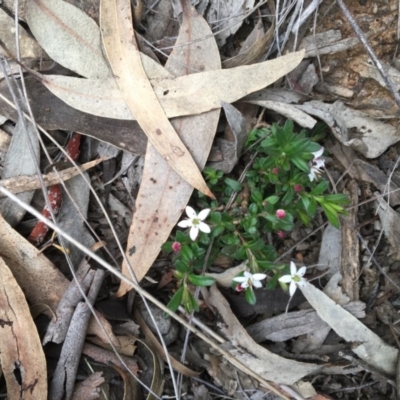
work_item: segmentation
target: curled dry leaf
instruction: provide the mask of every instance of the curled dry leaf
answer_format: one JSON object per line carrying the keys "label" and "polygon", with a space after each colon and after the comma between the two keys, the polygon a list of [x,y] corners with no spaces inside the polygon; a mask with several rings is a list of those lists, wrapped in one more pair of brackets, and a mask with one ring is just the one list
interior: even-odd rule
{"label": "curled dry leaf", "polygon": [[[15,178],[24,175],[33,175],[36,171],[36,165],[39,160],[40,150],[38,138],[32,124],[26,120],[19,119],[16,126],[5,158],[2,179]],[[8,198],[0,200],[0,210],[7,222],[14,226],[20,222],[25,214],[25,210],[10,199]],[[18,195],[19,199],[26,203],[30,203],[34,195],[34,191],[22,193]],[[34,154],[31,154],[28,137],[31,142]]]}
{"label": "curled dry leaf", "polygon": [[[16,58],[15,22],[14,18],[10,17],[3,9],[0,9],[0,36],[2,41],[2,45],[0,48],[0,54],[6,56],[7,59],[10,55]],[[40,57],[42,51],[41,51],[40,47],[36,41],[30,36],[22,26],[19,26],[19,47],[20,55],[22,59],[31,58],[35,58]],[[7,49],[9,53],[4,50],[3,46]]]}
{"label": "curled dry leaf", "polygon": [[[0,214],[0,253],[13,273],[13,275],[25,294],[30,304],[34,305],[45,304],[47,307],[43,309],[51,317],[69,283],[63,274],[41,253],[37,249],[10,226]],[[110,337],[113,343],[118,343],[107,320],[98,314],[98,318],[100,318],[103,328],[100,328],[96,321],[92,318],[89,327],[88,332],[97,336],[107,343]]]}
{"label": "curled dry leaf", "polygon": [[[171,231],[178,221],[194,189],[174,171],[159,154],[149,142],[147,149],[141,185],[137,197],[136,208],[128,238],[127,257],[131,265],[135,267],[135,275],[139,281],[144,277],[156,258],[162,245],[168,238]],[[178,45],[171,54],[166,66],[167,70],[178,76],[190,73],[202,67],[206,70],[220,68],[220,62],[219,53],[210,29],[204,19],[193,9],[185,6],[180,34],[177,41]],[[174,120],[173,124],[186,145],[191,151],[198,166],[203,169],[208,156],[216,130],[219,118],[219,109],[204,114]],[[132,288],[122,282],[117,294],[122,295]],[[127,266],[124,262],[122,271],[128,276],[129,271]],[[205,39],[197,42],[198,38]]]}
{"label": "curled dry leaf", "polygon": [[[86,78],[104,78],[111,75],[111,71],[102,54],[101,43],[98,26],[94,21],[78,8],[73,5],[61,0],[34,0],[26,2],[26,18],[29,26],[33,34],[40,44],[46,51],[50,55],[52,59],[67,68]],[[74,48],[78,51],[69,51]]]}
{"label": "curled dry leaf", "polygon": [[206,273],[205,275],[211,277],[215,279],[217,285],[227,288],[231,287],[233,278],[241,272],[245,271],[247,269],[246,262],[244,262],[235,267],[229,268],[223,272],[221,273]]}
{"label": "curled dry leaf", "polygon": [[132,26],[131,1],[127,0],[121,0],[117,3],[113,0],[101,0],[100,21],[103,43],[116,81],[123,98],[134,116],[152,144],[174,170],[195,188],[209,196],[214,197],[208,188],[192,156],[179,137],[168,119],[163,108],[154,92],[143,66]]}
{"label": "curled dry leaf", "polygon": [[263,347],[256,344],[252,339],[232,312],[226,300],[214,285],[208,292],[209,296],[205,299],[210,305],[217,309],[224,322],[222,330],[228,339],[232,342],[234,346],[241,346],[228,350],[232,355],[256,373],[266,380],[282,384],[293,384],[306,375],[319,370],[320,366],[310,363],[304,363],[286,359],[268,351]]}
{"label": "curled dry leaf", "polygon": [[[294,69],[303,58],[304,52],[298,51],[275,59],[252,65],[223,70],[218,69],[195,73],[178,77],[159,78],[159,68],[154,69],[155,75],[147,69],[157,64],[146,56],[142,55],[143,64],[149,77],[154,91],[168,118],[190,115],[195,115],[221,107],[221,102],[231,103],[240,99],[271,84]],[[71,106],[84,112],[102,117],[121,119],[134,119],[113,79],[107,78],[102,80],[86,79],[54,75],[45,75],[42,83],[55,95]]]}
{"label": "curled dry leaf", "polygon": [[343,144],[361,153],[368,158],[375,158],[381,155],[387,148],[400,140],[397,128],[380,120],[372,118],[358,110],[353,110],[340,101],[330,104],[323,103],[322,101],[316,100],[299,105],[295,105],[298,109],[322,119],[326,122],[337,139]]}
{"label": "curled dry leaf", "polygon": [[336,333],[347,341],[358,344],[352,348],[352,349],[358,356],[367,363],[390,375],[394,375],[396,370],[396,362],[398,355],[398,350],[388,345],[378,336],[370,330],[360,321],[311,284],[299,288],[308,301],[318,314]]}
{"label": "curled dry leaf", "polygon": [[47,377],[46,362],[39,336],[24,295],[13,275],[11,271],[2,258],[0,258],[0,317],[1,325],[0,346],[1,350],[0,355],[0,361],[7,387],[7,397],[11,399],[18,399],[23,398],[27,400],[42,399],[47,399]]}

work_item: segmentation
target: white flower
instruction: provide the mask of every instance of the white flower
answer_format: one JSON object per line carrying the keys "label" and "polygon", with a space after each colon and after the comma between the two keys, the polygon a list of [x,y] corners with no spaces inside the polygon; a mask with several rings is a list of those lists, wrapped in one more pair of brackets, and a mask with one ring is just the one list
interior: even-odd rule
{"label": "white flower", "polygon": [[325,167],[325,158],[321,157],[324,151],[324,147],[321,147],[318,151],[311,153],[314,155],[314,159],[309,163],[310,167],[310,172],[308,175],[311,182],[315,179],[317,179],[322,172],[321,169]]}
{"label": "white flower", "polygon": [[262,286],[261,282],[260,281],[266,278],[266,274],[263,274],[259,273],[253,274],[247,271],[245,271],[243,276],[241,276],[233,278],[233,281],[238,282],[239,282],[242,289],[245,289],[249,287],[253,286],[257,288],[261,288]]}
{"label": "white flower", "polygon": [[288,283],[290,282],[289,292],[291,297],[293,296],[296,290],[298,284],[300,286],[305,286],[307,282],[307,280],[302,276],[304,276],[306,271],[306,267],[305,266],[301,267],[297,272],[297,268],[294,262],[290,263],[291,274],[289,275],[285,275],[280,278],[279,277],[279,281],[284,283]]}
{"label": "white flower", "polygon": [[210,212],[210,209],[205,209],[201,211],[197,214],[193,208],[188,205],[185,210],[187,215],[189,218],[178,223],[178,226],[184,228],[190,228],[190,237],[194,242],[198,236],[199,230],[205,233],[209,233],[211,232],[210,228],[207,224],[203,222],[208,216]]}

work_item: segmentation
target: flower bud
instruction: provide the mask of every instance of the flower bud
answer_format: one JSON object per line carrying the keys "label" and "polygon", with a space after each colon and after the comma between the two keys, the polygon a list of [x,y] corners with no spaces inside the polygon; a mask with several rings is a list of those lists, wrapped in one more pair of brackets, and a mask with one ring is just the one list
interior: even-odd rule
{"label": "flower bud", "polygon": [[240,283],[236,285],[235,289],[237,292],[241,292],[245,290],[241,285]]}
{"label": "flower bud", "polygon": [[282,239],[285,238],[286,234],[284,231],[278,231],[277,233],[278,237]]}
{"label": "flower bud", "polygon": [[282,209],[278,209],[276,212],[276,217],[280,219],[281,219],[285,218],[286,214],[285,210]]}
{"label": "flower bud", "polygon": [[174,242],[172,245],[172,250],[175,252],[177,252],[181,250],[181,243],[179,242]]}
{"label": "flower bud", "polygon": [[279,168],[276,168],[276,167],[272,169],[272,173],[276,175],[279,173]]}
{"label": "flower bud", "polygon": [[294,186],[294,190],[295,192],[299,192],[302,191],[303,187],[301,186],[303,185],[297,184],[295,185]]}

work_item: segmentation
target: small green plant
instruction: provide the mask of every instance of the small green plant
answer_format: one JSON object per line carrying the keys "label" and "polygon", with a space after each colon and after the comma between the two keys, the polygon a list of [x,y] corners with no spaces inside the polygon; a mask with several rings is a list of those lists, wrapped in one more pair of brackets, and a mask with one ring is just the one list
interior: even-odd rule
{"label": "small green plant", "polygon": [[[322,177],[325,160],[323,156],[324,148],[316,142],[319,134],[303,131],[297,134],[293,132],[293,123],[288,120],[284,126],[273,125],[269,128],[254,129],[250,133],[246,144],[247,154],[254,155],[254,160],[248,169],[242,182],[226,176],[220,171],[210,168],[204,170],[205,179],[218,200],[211,200],[200,193],[195,201],[203,210],[197,215],[191,207],[187,208],[188,219],[180,222],[178,226],[190,229],[189,236],[185,232],[177,231],[173,242],[165,243],[164,250],[175,251],[176,276],[180,281],[178,290],[169,303],[169,308],[176,309],[182,303],[187,311],[198,310],[198,305],[187,285],[208,286],[215,281],[211,278],[200,274],[203,268],[209,266],[220,253],[238,261],[246,261],[248,270],[236,277],[232,283],[232,289],[244,292],[248,302],[253,305],[256,300],[254,289],[262,286],[260,281],[266,279],[266,287],[272,289],[279,283],[284,290],[290,281],[291,296],[299,283],[303,283],[305,268],[300,276],[294,264],[290,266],[290,274],[283,277],[284,273],[289,273],[289,266],[274,264],[277,257],[276,249],[268,243],[267,235],[272,233],[281,239],[297,225],[310,226],[318,211],[322,210],[331,224],[339,228],[339,216],[345,213],[344,207],[348,202],[348,198],[344,194],[328,194],[329,182]],[[205,253],[211,242],[211,251],[206,261]],[[235,201],[230,200],[235,193]],[[207,218],[207,224],[203,221]]]}

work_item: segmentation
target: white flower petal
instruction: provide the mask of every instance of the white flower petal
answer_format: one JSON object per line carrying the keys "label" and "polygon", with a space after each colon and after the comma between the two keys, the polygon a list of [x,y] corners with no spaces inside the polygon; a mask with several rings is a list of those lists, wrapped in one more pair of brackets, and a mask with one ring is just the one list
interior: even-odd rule
{"label": "white flower petal", "polygon": [[248,271],[244,271],[244,277],[247,279],[252,278],[252,274]]}
{"label": "white flower petal", "polygon": [[263,286],[261,282],[257,280],[254,280],[253,282],[253,286],[256,288],[261,288]]}
{"label": "white flower petal", "polygon": [[180,221],[177,225],[178,225],[178,226],[183,228],[187,228],[192,226],[192,224],[191,220],[188,219]]}
{"label": "white flower petal", "polygon": [[243,289],[247,289],[245,288],[249,287],[249,284],[247,279],[245,282],[241,283],[241,288]]}
{"label": "white flower petal", "polygon": [[199,231],[198,226],[192,226],[190,230],[190,238],[193,240],[191,241],[195,241],[198,235]]}
{"label": "white flower petal", "polygon": [[308,175],[310,182],[314,182],[312,181],[316,178],[314,173],[311,169],[311,171]]}
{"label": "white flower petal", "polygon": [[306,279],[302,278],[303,279],[299,282],[297,282],[298,287],[299,286],[302,286],[303,287],[307,285],[308,283]]}
{"label": "white flower petal", "polygon": [[290,263],[290,271],[292,276],[296,275],[297,269],[296,265],[292,260]]}
{"label": "white flower petal", "polygon": [[192,207],[188,206],[187,206],[185,210],[187,215],[190,219],[196,218],[197,216],[196,212],[195,211]]}
{"label": "white flower petal", "polygon": [[289,293],[291,297],[293,296],[297,288],[297,286],[295,282],[293,281],[292,281],[289,288]]}
{"label": "white flower petal", "polygon": [[311,153],[314,155],[314,159],[316,159],[320,157],[324,152],[324,147],[321,147],[318,151]]}
{"label": "white flower petal", "polygon": [[286,275],[284,276],[283,276],[278,279],[279,281],[284,283],[288,283],[292,281],[292,276],[290,275]]}
{"label": "white flower petal", "polygon": [[301,267],[297,272],[297,274],[299,277],[303,277],[305,275],[306,271],[306,267],[305,266]]}
{"label": "white flower petal", "polygon": [[200,225],[199,223],[198,227],[200,230],[201,231],[205,233],[210,233],[211,231],[210,227],[205,223],[204,222],[200,222]]}
{"label": "white flower petal", "polygon": [[241,276],[233,278],[233,281],[241,283],[242,282],[248,281],[247,280],[247,278],[243,276]]}
{"label": "white flower petal", "polygon": [[321,158],[319,159],[314,160],[314,168],[317,168],[319,171],[320,169],[325,167],[325,159]]}
{"label": "white flower petal", "polygon": [[266,274],[258,273],[254,274],[253,275],[253,279],[259,281],[260,281],[266,278],[267,276]]}
{"label": "white flower petal", "polygon": [[208,216],[211,210],[209,209],[205,209],[201,211],[200,212],[197,217],[198,217],[198,219],[202,221],[206,219]]}

